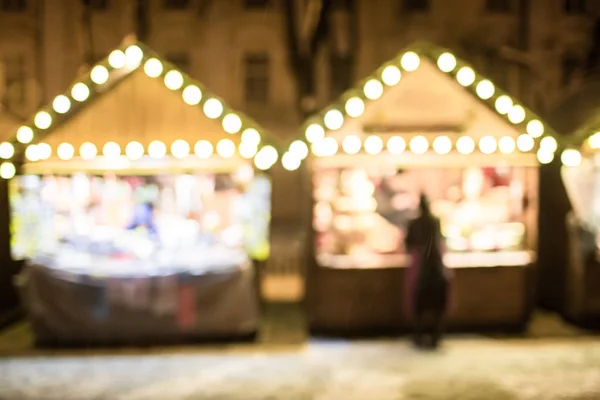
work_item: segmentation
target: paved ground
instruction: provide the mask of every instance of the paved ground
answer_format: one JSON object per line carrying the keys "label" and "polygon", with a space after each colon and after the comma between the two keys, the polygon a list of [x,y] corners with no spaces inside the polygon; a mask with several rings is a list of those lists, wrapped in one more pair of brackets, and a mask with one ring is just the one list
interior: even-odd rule
{"label": "paved ground", "polygon": [[26,324],[20,324],[0,334],[0,395],[0,399],[13,400],[29,399],[34,400],[148,400],[237,399],[332,400],[374,399],[431,400],[451,399],[470,400],[600,400],[600,339],[563,324],[556,318],[546,315],[537,316],[528,334],[520,338],[495,338],[480,336],[452,336],[439,353],[425,353],[414,350],[404,339],[361,341],[341,341],[307,340],[304,336],[299,308],[274,307],[267,310],[261,336],[256,344],[210,347],[179,347],[175,348],[59,351],[44,351],[31,348],[31,337]]}

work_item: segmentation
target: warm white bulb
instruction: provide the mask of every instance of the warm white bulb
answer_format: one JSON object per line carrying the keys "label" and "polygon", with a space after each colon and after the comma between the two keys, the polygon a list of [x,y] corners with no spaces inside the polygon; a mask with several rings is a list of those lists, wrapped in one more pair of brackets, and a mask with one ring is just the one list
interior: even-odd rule
{"label": "warm white bulb", "polygon": [[10,179],[14,177],[16,173],[16,167],[10,162],[5,162],[0,165],[0,177],[4,179]]}
{"label": "warm white bulb", "polygon": [[211,143],[209,141],[205,140],[200,140],[195,144],[194,148],[194,152],[196,156],[203,159],[208,158],[212,155],[213,151],[213,147]]}
{"label": "warm white bulb", "polygon": [[490,154],[494,153],[497,149],[497,143],[496,139],[492,136],[483,136],[479,141],[479,149],[482,153],[486,154]]}
{"label": "warm white bulb", "polygon": [[444,72],[448,73],[452,71],[456,68],[457,64],[456,58],[451,53],[445,52],[438,57],[437,64],[439,69],[443,72]]}
{"label": "warm white bulb", "polygon": [[241,118],[237,115],[233,113],[230,113],[225,116],[222,121],[222,126],[226,133],[233,134],[239,132],[242,127],[242,123]]}
{"label": "warm white bulb", "polygon": [[163,142],[158,140],[154,140],[149,143],[148,148],[148,154],[151,158],[155,159],[159,159],[165,157],[167,150],[166,146]]}
{"label": "warm white bulb", "polygon": [[71,106],[71,102],[67,96],[63,95],[57,95],[54,100],[52,105],[54,110],[54,111],[60,114],[64,114],[68,112]]}
{"label": "warm white bulb", "polygon": [[40,111],[35,115],[34,119],[34,123],[37,128],[42,129],[46,129],[50,127],[52,123],[52,118],[51,116],[48,112],[44,111]]}
{"label": "warm white bulb", "polygon": [[523,107],[519,105],[514,105],[510,110],[508,114],[508,120],[514,124],[518,124],[524,121],[526,116],[526,113]]}
{"label": "warm white bulb", "polygon": [[406,141],[401,137],[397,136],[393,136],[388,139],[387,144],[387,148],[388,152],[395,155],[400,154],[406,149]]}
{"label": "warm white bulb", "polygon": [[517,148],[522,152],[528,152],[532,150],[534,146],[535,145],[534,140],[530,135],[526,134],[521,134],[517,139]]}
{"label": "warm white bulb", "polygon": [[372,136],[367,137],[364,142],[364,146],[365,152],[371,155],[375,155],[381,152],[383,148],[383,143],[382,139],[378,136],[374,135],[370,135]]}
{"label": "warm white bulb", "polygon": [[103,155],[104,156],[108,158],[115,158],[119,157],[121,153],[121,149],[119,145],[115,142],[110,141],[104,144],[102,151]]}
{"label": "warm white bulb", "polygon": [[305,159],[308,155],[309,150],[307,145],[304,141],[300,140],[295,140],[290,144],[288,152],[292,154],[297,158],[301,160]]}
{"label": "warm white bulb", "polygon": [[401,72],[399,68],[393,65],[388,65],[390,66],[385,67],[381,74],[381,78],[384,83],[389,86],[393,86],[399,83],[401,79]]}
{"label": "warm white bulb", "polygon": [[550,136],[546,136],[540,140],[540,148],[553,153],[557,150],[558,146],[556,139]]}
{"label": "warm white bulb", "polygon": [[515,151],[516,147],[516,144],[514,139],[510,136],[505,136],[501,138],[500,138],[498,142],[498,148],[502,154],[509,154]]}
{"label": "warm white bulb", "polygon": [[124,53],[120,50],[113,50],[109,55],[108,59],[109,65],[113,68],[117,69],[122,68],[125,66],[126,61],[126,57]]}
{"label": "warm white bulb", "polygon": [[259,132],[256,129],[252,128],[247,128],[242,132],[241,136],[241,140],[243,143],[247,143],[256,147],[260,143],[261,139]]}
{"label": "warm white bulb", "polygon": [[223,139],[218,142],[216,147],[216,151],[218,155],[224,158],[228,158],[232,157],[235,153],[235,146],[234,142],[229,139]]}
{"label": "warm white bulb", "polygon": [[600,149],[600,132],[596,132],[587,139],[589,147],[592,149]]}
{"label": "warm white bulb", "polygon": [[569,167],[573,167],[577,166],[581,163],[582,159],[581,153],[578,150],[574,149],[567,149],[562,152],[561,157],[561,161],[565,166]]}
{"label": "warm white bulb", "polygon": [[459,84],[465,87],[469,86],[474,83],[475,79],[476,78],[475,73],[472,68],[466,66],[459,69],[456,75],[456,78]]}
{"label": "warm white bulb", "polygon": [[327,112],[324,117],[324,125],[330,130],[336,130],[342,127],[344,120],[343,114],[337,109],[332,109]]}
{"label": "warm white bulb", "polygon": [[243,141],[239,144],[238,148],[238,152],[243,158],[248,159],[254,157],[258,150],[258,148],[257,144],[250,143],[248,142],[243,142]]}
{"label": "warm white bulb", "polygon": [[351,117],[355,118],[360,116],[363,114],[365,107],[364,103],[362,99],[358,97],[353,97],[349,99],[348,99],[345,104],[345,110],[347,114]]}
{"label": "warm white bulb", "polygon": [[71,93],[72,98],[79,102],[82,102],[88,99],[90,92],[88,86],[83,83],[80,82],[75,84],[72,88]]}
{"label": "warm white bulb", "polygon": [[96,84],[100,85],[105,83],[108,81],[109,77],[109,73],[106,67],[105,67],[101,65],[97,65],[91,70],[90,77],[92,81]]}
{"label": "warm white bulb", "polygon": [[221,116],[223,112],[223,105],[219,100],[214,98],[209,98],[211,99],[207,99],[203,106],[203,110],[205,115],[210,119],[215,119]]}
{"label": "warm white bulb", "polygon": [[537,138],[543,135],[545,130],[544,126],[542,122],[536,119],[531,119],[527,124],[526,128],[526,132],[531,136],[535,138]]}
{"label": "warm white bulb", "polygon": [[266,170],[270,168],[277,162],[278,156],[277,150],[272,146],[266,146],[261,148],[259,152],[255,155],[254,162],[256,167],[261,170]]}
{"label": "warm white bulb", "polygon": [[171,153],[175,158],[182,159],[186,158],[189,155],[190,151],[190,147],[187,141],[180,139],[178,139],[173,142],[171,146]]}
{"label": "warm white bulb", "polygon": [[354,135],[348,135],[343,139],[342,144],[342,148],[345,153],[350,154],[357,154],[360,150],[362,146],[362,142],[360,138],[358,136]]}
{"label": "warm white bulb", "polygon": [[171,90],[176,90],[181,88],[184,82],[183,76],[180,72],[175,70],[168,71],[164,78],[164,82],[166,87]]}
{"label": "warm white bulb", "polygon": [[383,92],[383,85],[379,80],[375,79],[370,79],[364,84],[363,90],[365,97],[371,100],[377,100],[382,96]]}
{"label": "warm white bulb", "polygon": [[69,160],[73,157],[75,152],[74,148],[71,144],[67,143],[61,143],[57,148],[57,154],[58,158],[65,161]]}
{"label": "warm white bulb", "polygon": [[414,52],[411,51],[404,54],[401,59],[401,64],[402,68],[409,72],[414,71],[420,66],[420,57]]}
{"label": "warm white bulb", "polygon": [[140,142],[134,141],[127,143],[125,150],[125,153],[128,158],[132,160],[138,160],[142,158],[144,154],[144,148],[143,146]]}
{"label": "warm white bulb", "polygon": [[447,136],[439,136],[434,139],[434,140],[432,144],[433,149],[437,154],[444,155],[449,153],[452,149],[452,143],[451,139]]}
{"label": "warm white bulb", "polygon": [[45,160],[49,159],[52,153],[52,149],[50,145],[42,142],[37,144],[37,150],[39,157],[40,160]]}
{"label": "warm white bulb", "polygon": [[325,132],[323,127],[321,125],[317,124],[311,124],[306,128],[305,132],[305,136],[308,142],[313,143],[319,142],[319,141],[323,140],[325,136]]}
{"label": "warm white bulb", "polygon": [[302,161],[298,158],[294,156],[296,155],[287,152],[282,156],[281,163],[282,161],[282,166],[288,171],[293,171],[297,170],[300,166]]}
{"label": "warm white bulb", "polygon": [[332,137],[327,137],[317,143],[313,143],[312,147],[312,151],[315,156],[321,157],[332,156],[336,154],[338,150],[338,144],[336,140]]}
{"label": "warm white bulb", "polygon": [[125,50],[125,54],[126,62],[129,67],[136,67],[142,62],[143,58],[143,52],[139,46],[135,45],[131,45]]}
{"label": "warm white bulb", "polygon": [[537,157],[538,161],[542,164],[547,164],[551,163],[554,159],[554,152],[548,151],[542,148],[539,148],[537,152]]}
{"label": "warm white bulb", "polygon": [[155,78],[159,77],[162,74],[163,70],[163,65],[162,65],[161,61],[155,58],[150,58],[144,65],[144,71],[148,77]]}
{"label": "warm white bulb", "polygon": [[494,94],[495,92],[495,88],[492,82],[488,80],[482,80],[477,84],[476,88],[476,92],[479,97],[484,100],[490,99]]}
{"label": "warm white bulb", "polygon": [[0,143],[0,158],[4,159],[8,159],[12,158],[15,152],[14,146],[12,143],[8,142],[4,142]]}
{"label": "warm white bulb", "polygon": [[184,89],[182,93],[182,97],[185,103],[189,105],[196,105],[200,103],[202,97],[202,93],[200,89],[200,88],[195,85],[189,85]]}
{"label": "warm white bulb", "polygon": [[34,135],[33,131],[30,127],[26,126],[22,126],[17,130],[16,137],[17,139],[20,143],[25,144],[30,143],[33,139]]}
{"label": "warm white bulb", "polygon": [[84,160],[91,160],[95,158],[97,154],[97,150],[96,146],[92,143],[88,142],[86,142],[81,145],[79,149],[79,153],[80,157]]}
{"label": "warm white bulb", "polygon": [[411,151],[416,154],[423,154],[428,151],[429,144],[428,139],[423,136],[419,135],[414,137],[410,140],[409,146]]}
{"label": "warm white bulb", "polygon": [[30,144],[32,145],[28,145],[25,151],[25,156],[27,160],[31,162],[35,162],[40,160],[40,158],[37,145],[35,144]]}
{"label": "warm white bulb", "polygon": [[467,155],[473,152],[475,148],[475,143],[474,141],[471,137],[467,136],[461,136],[456,142],[456,148],[459,153],[465,155]]}
{"label": "warm white bulb", "polygon": [[513,102],[511,98],[505,95],[501,95],[496,99],[495,103],[495,107],[497,112],[502,115],[508,114],[511,110],[513,106]]}

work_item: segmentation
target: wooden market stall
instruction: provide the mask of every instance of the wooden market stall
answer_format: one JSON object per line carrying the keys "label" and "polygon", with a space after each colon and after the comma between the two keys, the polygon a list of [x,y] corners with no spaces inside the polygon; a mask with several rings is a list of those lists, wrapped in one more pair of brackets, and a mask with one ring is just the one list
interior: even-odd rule
{"label": "wooden market stall", "polygon": [[11,227],[11,252],[14,259],[27,259],[26,267],[17,282],[38,342],[51,344],[155,342],[253,336],[258,328],[258,299],[252,262],[268,256],[268,229],[270,217],[270,180],[260,172],[269,169],[277,160],[278,154],[261,128],[249,118],[229,108],[220,98],[139,43],[124,43],[35,115],[15,132],[14,140],[0,143],[0,177],[10,179]]}
{"label": "wooden market stall", "polygon": [[[538,163],[552,160],[557,144],[550,128],[535,115],[449,52],[432,45],[416,45],[391,60],[321,113],[307,120],[302,138],[292,143],[281,159],[287,169],[297,168],[305,157],[313,177],[312,231],[314,236],[310,244],[306,303],[310,328],[315,333],[344,334],[363,334],[401,331],[407,327],[404,310],[404,279],[408,258],[404,251],[403,240],[406,224],[415,214],[419,194],[424,191],[431,199],[433,212],[440,217],[447,250],[444,259],[446,265],[455,271],[455,310],[448,323],[452,329],[521,328],[526,325],[533,307],[533,284],[536,264],[538,197]],[[309,145],[313,156],[307,158]]]}

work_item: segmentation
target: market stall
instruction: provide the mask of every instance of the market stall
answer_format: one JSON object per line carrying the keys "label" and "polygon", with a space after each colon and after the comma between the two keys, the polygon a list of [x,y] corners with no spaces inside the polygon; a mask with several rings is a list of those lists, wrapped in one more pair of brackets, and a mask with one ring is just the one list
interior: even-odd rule
{"label": "market stall", "polygon": [[277,151],[257,124],[229,107],[219,98],[140,43],[126,43],[93,68],[15,132],[14,141],[0,143],[0,177],[8,179],[11,208],[11,251],[13,258],[28,260],[17,284],[39,343],[131,343],[253,336],[258,328],[258,311],[253,262],[268,257],[268,228],[270,216],[270,181],[263,173],[277,161]]}
{"label": "market stall", "polygon": [[387,63],[321,113],[307,120],[302,138],[291,143],[281,160],[287,169],[298,168],[304,160],[310,164],[313,193],[311,246],[307,285],[307,308],[309,324],[313,332],[344,334],[399,331],[406,328],[404,284],[408,260],[403,243],[407,221],[415,216],[420,192],[425,193],[431,200],[433,212],[440,218],[446,249],[443,262],[455,272],[454,312],[448,322],[452,328],[522,328],[527,322],[532,308],[537,244],[538,164],[552,161],[557,145],[551,129],[536,116],[452,54],[435,46],[419,44]]}

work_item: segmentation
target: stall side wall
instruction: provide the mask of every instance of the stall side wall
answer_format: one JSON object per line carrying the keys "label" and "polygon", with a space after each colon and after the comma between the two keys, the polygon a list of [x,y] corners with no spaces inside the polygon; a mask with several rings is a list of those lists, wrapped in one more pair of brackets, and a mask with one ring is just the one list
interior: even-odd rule
{"label": "stall side wall", "polygon": [[12,260],[10,252],[10,212],[8,190],[8,180],[0,180],[0,328],[11,322],[19,316],[20,310],[18,296],[13,282],[15,277],[19,270],[19,263]]}

